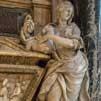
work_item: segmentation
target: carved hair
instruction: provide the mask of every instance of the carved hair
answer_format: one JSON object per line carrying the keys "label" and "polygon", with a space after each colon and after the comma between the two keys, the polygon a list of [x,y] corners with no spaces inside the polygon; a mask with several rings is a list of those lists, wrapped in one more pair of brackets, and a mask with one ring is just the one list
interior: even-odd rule
{"label": "carved hair", "polygon": [[22,42],[25,42],[29,37],[30,39],[30,32],[31,34],[34,30],[34,23],[32,18],[30,14],[26,15],[26,16],[24,20],[24,23],[21,29],[20,34],[20,38]]}
{"label": "carved hair", "polygon": [[24,22],[25,22],[30,19],[32,19],[31,15],[29,14],[27,14],[24,20]]}
{"label": "carved hair", "polygon": [[27,28],[25,27],[32,29],[30,30],[34,30],[34,23],[32,19],[32,17],[29,13],[28,16],[27,14],[24,20],[24,23],[23,27],[24,27]]}
{"label": "carved hair", "polygon": [[61,2],[57,7],[56,12],[56,22],[58,22],[60,15],[61,12],[65,11],[70,8],[71,10],[72,8],[72,14],[70,19],[68,20],[71,20],[74,16],[74,7],[72,3],[68,1],[63,1],[65,2]]}

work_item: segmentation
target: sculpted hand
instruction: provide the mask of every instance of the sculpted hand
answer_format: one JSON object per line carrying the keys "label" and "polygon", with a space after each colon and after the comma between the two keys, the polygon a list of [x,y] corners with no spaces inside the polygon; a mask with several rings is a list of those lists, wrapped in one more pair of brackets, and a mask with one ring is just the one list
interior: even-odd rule
{"label": "sculpted hand", "polygon": [[49,49],[50,48],[46,45],[48,44],[36,44],[38,45],[34,46],[34,50],[37,51],[45,53],[48,53]]}
{"label": "sculpted hand", "polygon": [[39,43],[44,43],[46,41],[51,40],[51,39],[53,35],[49,34],[45,34],[47,35],[42,36],[40,40],[39,39]]}

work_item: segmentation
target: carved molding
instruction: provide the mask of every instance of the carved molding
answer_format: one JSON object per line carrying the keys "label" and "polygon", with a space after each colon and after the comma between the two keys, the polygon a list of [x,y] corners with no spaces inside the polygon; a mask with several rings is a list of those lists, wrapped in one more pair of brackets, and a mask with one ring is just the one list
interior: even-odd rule
{"label": "carved molding", "polygon": [[25,8],[31,8],[31,4],[32,4],[31,0],[0,0],[0,6],[7,7],[11,7],[14,8],[12,7]]}
{"label": "carved molding", "polygon": [[10,7],[14,8],[12,7],[25,8],[31,8],[32,7],[32,3],[37,4],[43,5],[47,5],[47,6],[51,5],[51,0],[0,0],[0,6],[6,7]]}
{"label": "carved molding", "polygon": [[[44,69],[42,70],[41,68],[41,72],[40,70],[38,75],[36,75],[37,77],[36,79],[33,75],[33,77],[28,87],[24,96],[23,97],[23,101],[32,101],[33,95],[35,95],[36,92],[39,85],[37,84],[41,84],[40,83],[45,74],[46,70]],[[34,84],[34,85],[33,86],[33,84]]]}
{"label": "carved molding", "polygon": [[0,73],[6,73],[4,72],[11,73],[19,73],[26,74],[24,73],[29,74],[33,74],[40,70],[38,66],[22,65],[17,65],[11,64],[13,65],[9,64],[0,64]]}

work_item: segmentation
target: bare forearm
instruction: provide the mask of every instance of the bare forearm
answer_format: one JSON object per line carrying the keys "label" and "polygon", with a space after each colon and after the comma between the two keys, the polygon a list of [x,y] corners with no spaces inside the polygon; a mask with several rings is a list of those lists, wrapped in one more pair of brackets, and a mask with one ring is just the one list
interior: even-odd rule
{"label": "bare forearm", "polygon": [[73,40],[60,37],[55,35],[51,35],[48,39],[52,40],[56,43],[61,45],[61,46],[69,48],[73,48]]}

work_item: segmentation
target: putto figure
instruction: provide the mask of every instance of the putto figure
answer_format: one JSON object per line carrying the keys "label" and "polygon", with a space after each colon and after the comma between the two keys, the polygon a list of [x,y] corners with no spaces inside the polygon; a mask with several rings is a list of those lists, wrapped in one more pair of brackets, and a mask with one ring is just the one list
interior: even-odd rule
{"label": "putto figure", "polygon": [[31,50],[32,47],[33,49],[32,45],[33,47],[32,43],[34,43],[34,37],[33,37],[29,34],[33,33],[34,29],[35,29],[35,25],[32,18],[30,14],[27,14],[24,20],[24,23],[21,29],[20,34],[20,38],[21,42],[25,45],[26,50]]}
{"label": "putto figure", "polygon": [[22,27],[20,32],[20,36],[21,44],[22,42],[25,48],[25,50],[30,51],[36,51],[40,52],[47,53],[47,52],[49,49],[46,44],[39,44],[39,40],[36,40],[36,37],[39,35],[35,36],[31,36],[31,33],[34,33],[35,27],[35,25],[32,18],[30,14],[27,14],[25,17],[23,26]]}
{"label": "putto figure", "polygon": [[45,41],[50,42],[51,46],[52,56],[53,54],[53,60],[50,60],[48,64],[47,65],[47,69],[48,69],[40,90],[37,101],[88,101],[90,100],[88,92],[89,79],[87,74],[88,62],[86,56],[83,52],[80,51],[80,49],[84,47],[83,44],[82,38],[80,36],[80,30],[77,25],[73,22],[72,23],[72,19],[74,15],[74,8],[72,4],[70,2],[66,1],[58,5],[57,10],[56,24],[48,24],[43,30],[43,36],[40,40],[40,43],[42,43]]}

